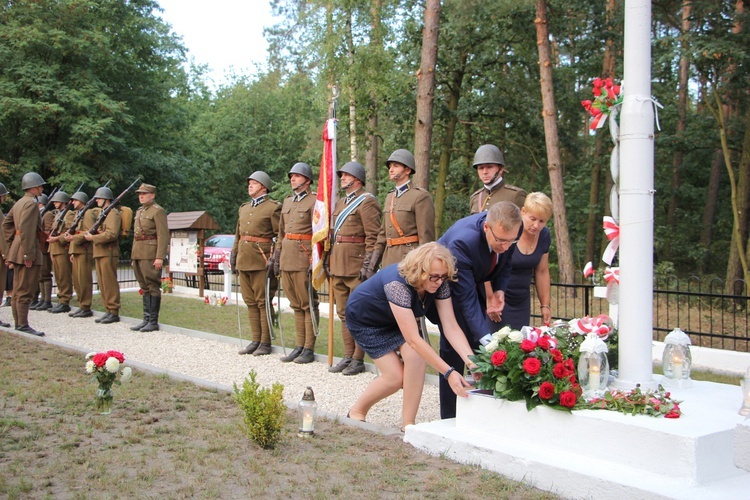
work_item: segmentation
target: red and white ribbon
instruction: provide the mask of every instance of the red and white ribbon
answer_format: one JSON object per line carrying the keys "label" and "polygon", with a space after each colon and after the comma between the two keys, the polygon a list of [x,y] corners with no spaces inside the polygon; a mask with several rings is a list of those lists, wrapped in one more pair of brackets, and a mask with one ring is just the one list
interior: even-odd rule
{"label": "red and white ribbon", "polygon": [[618,284],[620,283],[619,274],[619,267],[606,267],[604,274],[604,278],[607,283],[613,282]]}
{"label": "red and white ribbon", "polygon": [[593,267],[593,265],[591,261],[589,261],[585,266],[583,270],[583,274],[584,278],[588,278],[594,275],[595,271]]}
{"label": "red and white ribbon", "polygon": [[609,115],[605,113],[601,113],[592,117],[590,126],[590,130],[596,130],[602,128],[605,124]]}
{"label": "red and white ribbon", "polygon": [[577,333],[585,335],[591,333],[595,333],[601,338],[606,340],[606,339],[611,331],[610,318],[606,315],[602,314],[592,318],[588,316],[572,320],[572,328],[577,331]]}
{"label": "red and white ribbon", "polygon": [[619,226],[611,216],[604,216],[603,221],[603,226],[606,236],[609,241],[609,243],[604,252],[601,260],[610,265],[612,262],[619,246]]}

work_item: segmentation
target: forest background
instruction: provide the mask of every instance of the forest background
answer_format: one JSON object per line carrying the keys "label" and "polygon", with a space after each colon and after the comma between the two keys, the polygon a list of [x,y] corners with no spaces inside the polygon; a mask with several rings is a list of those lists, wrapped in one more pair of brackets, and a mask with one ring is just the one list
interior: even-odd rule
{"label": "forest background", "polygon": [[[282,21],[264,32],[270,46],[267,64],[252,74],[238,74],[215,89],[207,85],[206,67],[190,66],[180,38],[161,17],[158,2],[147,0],[3,0],[0,4],[0,177],[15,197],[21,195],[19,178],[27,171],[38,171],[51,185],[73,190],[83,181],[89,194],[109,179],[116,195],[139,175],[158,187],[157,201],[169,211],[207,210],[226,232],[234,232],[238,206],[247,199],[246,177],[255,170],[265,170],[274,181],[273,197],[280,200],[290,192],[286,173],[296,161],[305,161],[318,170],[322,152],[322,132],[334,85],[338,86],[338,165],[355,158],[367,167],[367,188],[383,200],[391,186],[384,163],[391,151],[402,147],[416,152],[416,184],[429,189],[435,201],[438,233],[468,213],[468,196],[481,185],[472,166],[473,152],[484,143],[497,144],[505,153],[508,182],[529,191],[545,191],[555,202],[551,267],[557,281],[572,282],[588,260],[598,264],[606,241],[600,224],[609,211],[611,141],[606,129],[593,134],[581,101],[592,98],[591,81],[596,77],[622,78],[624,1],[554,0],[272,0],[273,13]],[[664,272],[721,276],[729,288],[743,273],[740,256],[748,258],[748,210],[750,203],[749,1],[743,0],[653,0],[652,5],[652,93],[659,103],[655,166],[655,265]],[[132,193],[125,204],[138,206]]]}

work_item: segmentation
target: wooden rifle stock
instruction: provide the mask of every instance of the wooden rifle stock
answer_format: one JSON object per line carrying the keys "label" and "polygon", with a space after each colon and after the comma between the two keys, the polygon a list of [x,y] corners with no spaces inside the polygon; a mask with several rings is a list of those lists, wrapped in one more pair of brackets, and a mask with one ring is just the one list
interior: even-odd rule
{"label": "wooden rifle stock", "polygon": [[[70,200],[62,211],[58,213],[53,223],[53,227],[49,237],[55,237],[59,235],[62,229],[64,222],[65,217],[68,212],[73,206],[73,200]],[[74,193],[79,191],[84,187],[84,182],[82,182],[78,189]]]}
{"label": "wooden rifle stock", "polygon": [[99,228],[106,218],[110,211],[120,203],[122,199],[141,179],[140,175],[136,180],[110,203],[107,207],[102,210],[94,224],[89,228],[88,232],[91,234],[96,234]]}
{"label": "wooden rifle stock", "polygon": [[56,187],[58,188],[53,189],[48,198],[48,201],[44,208],[42,209],[40,213],[40,217],[43,218],[46,213],[53,205],[52,197],[60,190],[61,190],[61,187]]}

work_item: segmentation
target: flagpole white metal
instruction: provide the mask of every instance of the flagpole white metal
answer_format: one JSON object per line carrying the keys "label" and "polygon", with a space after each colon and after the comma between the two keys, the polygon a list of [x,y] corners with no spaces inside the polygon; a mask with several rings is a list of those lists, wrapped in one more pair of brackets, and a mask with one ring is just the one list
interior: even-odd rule
{"label": "flagpole white metal", "polygon": [[651,0],[625,0],[623,100],[620,127],[620,169],[619,192],[620,236],[619,257],[620,261],[619,334],[619,374],[614,386],[621,389],[632,389],[639,383],[643,389],[656,389],[652,374],[653,287],[654,111],[651,95]]}

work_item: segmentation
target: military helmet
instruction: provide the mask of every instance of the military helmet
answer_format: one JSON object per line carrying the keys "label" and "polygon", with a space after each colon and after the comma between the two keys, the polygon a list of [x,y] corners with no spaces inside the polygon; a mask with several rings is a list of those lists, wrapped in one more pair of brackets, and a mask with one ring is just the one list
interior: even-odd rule
{"label": "military helmet", "polygon": [[307,163],[299,162],[294,164],[288,174],[289,178],[293,174],[298,174],[304,176],[312,181],[313,179],[312,168]]}
{"label": "military helmet", "polygon": [[0,196],[4,196],[9,194],[8,190],[7,189],[4,185],[5,184],[0,183]]}
{"label": "military helmet", "polygon": [[47,184],[42,177],[38,173],[32,172],[27,172],[22,178],[22,189],[26,190]]}
{"label": "military helmet", "polygon": [[398,149],[393,152],[385,163],[388,168],[391,162],[397,162],[402,164],[412,170],[412,173],[416,172],[414,156],[411,152],[405,149]]}
{"label": "military helmet", "polygon": [[36,201],[38,204],[42,204],[46,206],[49,200],[47,195],[43,194],[39,195],[40,196],[35,197]]}
{"label": "military helmet", "polygon": [[100,198],[108,200],[113,200],[114,198],[112,191],[108,187],[104,186],[99,188],[98,188],[94,195],[94,198]]}
{"label": "military helmet", "polygon": [[89,198],[87,194],[81,191],[78,191],[72,195],[70,199],[76,200],[80,202],[86,204],[89,200]]}
{"label": "military helmet", "polygon": [[490,144],[485,144],[478,148],[474,156],[473,166],[475,169],[481,164],[496,164],[505,167],[505,164],[503,155],[499,148]]}
{"label": "military helmet", "polygon": [[366,178],[365,167],[361,164],[357,162],[349,162],[344,164],[342,168],[336,172],[339,177],[344,173],[350,174],[359,180],[363,183],[366,183]]}
{"label": "military helmet", "polygon": [[247,181],[254,180],[262,185],[269,191],[271,191],[271,187],[272,183],[270,176],[266,173],[262,171],[254,171],[251,175],[247,177]]}
{"label": "military helmet", "polygon": [[70,200],[70,198],[65,192],[61,191],[57,191],[52,197],[51,201],[56,202],[64,203],[68,203]]}

